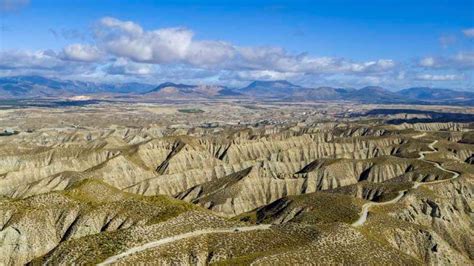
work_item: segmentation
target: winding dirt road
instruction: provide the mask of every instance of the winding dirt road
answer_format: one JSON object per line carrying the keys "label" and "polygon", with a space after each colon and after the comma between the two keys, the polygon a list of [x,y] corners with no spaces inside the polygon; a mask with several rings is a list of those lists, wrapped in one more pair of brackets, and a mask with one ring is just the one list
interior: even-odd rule
{"label": "winding dirt road", "polygon": [[363,225],[366,221],[368,214],[369,208],[373,206],[378,206],[392,204],[397,202],[406,194],[404,193],[408,190],[402,190],[404,191],[399,191],[399,194],[393,199],[389,201],[383,202],[370,202],[363,205],[362,208],[361,215],[357,221],[352,224],[352,226],[356,226],[355,227]]}
{"label": "winding dirt road", "polygon": [[[438,152],[439,151],[433,146],[437,144],[438,140],[436,140],[431,143],[427,146],[432,150],[430,151],[422,151],[417,154],[419,155],[418,160],[420,160],[432,164],[437,168],[445,172],[449,173],[453,175],[451,179],[440,180],[425,182],[414,182],[412,189],[415,189],[421,186],[437,184],[451,181],[459,177],[460,175],[459,173],[451,170],[446,169],[437,162],[430,161],[425,159],[425,155]],[[378,206],[392,204],[397,203],[401,199],[402,199],[405,194],[408,190],[399,191],[399,194],[393,199],[389,201],[383,202],[370,202],[363,205],[362,208],[359,219],[355,222],[351,225],[355,227],[362,226],[366,222],[368,214],[370,207],[374,206]],[[426,136],[426,133],[418,135],[411,137],[417,139]]]}
{"label": "winding dirt road", "polygon": [[460,175],[459,173],[451,170],[446,169],[443,167],[437,162],[430,161],[425,159],[425,155],[427,154],[436,153],[437,149],[433,146],[437,144],[438,140],[437,140],[428,145],[428,147],[432,150],[430,151],[425,151],[419,152],[419,155],[418,160],[419,160],[432,164],[437,168],[445,172],[449,173],[453,175],[452,178],[443,180],[430,181],[426,182],[414,182],[414,184],[413,188],[418,188],[419,186],[436,184],[445,182],[453,180],[459,177]]}
{"label": "winding dirt road", "polygon": [[260,225],[243,227],[239,227],[218,229],[206,229],[194,231],[173,236],[147,243],[141,246],[131,248],[122,253],[113,256],[108,258],[101,263],[97,264],[101,266],[104,265],[108,265],[116,262],[123,258],[128,256],[132,254],[138,253],[146,250],[170,243],[180,240],[194,237],[207,234],[220,233],[227,233],[242,232],[258,230],[269,230],[271,225],[267,224],[263,224],[265,225]]}

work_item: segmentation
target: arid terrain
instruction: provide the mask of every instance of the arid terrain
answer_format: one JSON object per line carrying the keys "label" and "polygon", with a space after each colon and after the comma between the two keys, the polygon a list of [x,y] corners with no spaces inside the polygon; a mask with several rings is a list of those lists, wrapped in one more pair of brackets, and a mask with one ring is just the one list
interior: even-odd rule
{"label": "arid terrain", "polygon": [[111,264],[115,263],[268,265],[277,264],[436,264],[472,265],[474,257],[474,222],[473,218],[474,176],[474,109],[467,107],[359,104],[348,102],[264,102],[233,100],[170,102],[78,101],[71,105],[45,101],[43,105],[26,103],[17,109],[9,102],[0,105],[0,264],[10,265],[33,264]]}
{"label": "arid terrain", "polygon": [[45,265],[273,265],[474,265],[474,0],[419,0],[415,1],[345,0],[217,0],[103,1],[0,0],[0,266]]}

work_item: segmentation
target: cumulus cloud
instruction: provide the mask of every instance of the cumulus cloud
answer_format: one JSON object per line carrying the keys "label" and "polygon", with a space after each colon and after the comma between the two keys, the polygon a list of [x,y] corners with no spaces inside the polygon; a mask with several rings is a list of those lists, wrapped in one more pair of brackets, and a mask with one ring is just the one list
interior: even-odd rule
{"label": "cumulus cloud", "polygon": [[123,21],[113,18],[107,17],[100,20],[99,27],[96,31],[96,39],[108,52],[114,55],[131,59],[138,62],[163,63],[176,62],[184,58],[190,45],[193,35],[191,31],[184,28],[168,28],[145,32],[140,25],[130,21]]}
{"label": "cumulus cloud", "polygon": [[51,50],[26,51],[24,50],[9,50],[0,52],[0,75],[39,75],[60,77],[64,78],[69,77],[74,79],[78,79],[89,75],[93,75],[96,71],[96,65],[82,62],[63,60],[59,54]]}
{"label": "cumulus cloud", "polygon": [[192,42],[186,55],[187,59],[192,65],[203,66],[208,66],[218,65],[226,61],[235,57],[236,53],[235,48],[230,44],[225,42],[219,41],[196,41]]}
{"label": "cumulus cloud", "polygon": [[142,62],[158,64],[184,63],[197,66],[216,65],[234,56],[234,50],[233,46],[225,42],[219,41],[197,41],[193,40],[194,33],[190,30],[185,28],[166,28],[149,31],[143,30],[141,26],[131,21],[123,21],[113,18],[108,17],[102,19],[96,32],[96,40],[108,52],[116,56],[127,58],[137,62]]}
{"label": "cumulus cloud", "polygon": [[62,58],[66,60],[86,62],[94,62],[102,58],[103,54],[102,53],[97,47],[89,45],[79,44],[73,44],[65,47],[62,52]]}
{"label": "cumulus cloud", "polygon": [[233,70],[238,71],[251,70],[255,73],[267,71],[273,71],[273,73],[308,73],[370,73],[387,71],[396,65],[393,60],[379,60],[364,62],[354,62],[342,58],[320,57],[312,57],[306,54],[290,54],[280,47],[240,47],[227,42],[216,40],[196,40],[192,31],[185,28],[164,28],[153,30],[145,30],[138,24],[131,21],[123,21],[115,18],[107,17],[100,20],[95,32],[96,42],[102,49],[113,56],[126,58],[135,62],[155,64],[185,64],[190,66],[210,69]]}
{"label": "cumulus cloud", "polygon": [[469,28],[467,29],[466,29],[462,31],[465,36],[469,38],[474,38],[474,28]]}

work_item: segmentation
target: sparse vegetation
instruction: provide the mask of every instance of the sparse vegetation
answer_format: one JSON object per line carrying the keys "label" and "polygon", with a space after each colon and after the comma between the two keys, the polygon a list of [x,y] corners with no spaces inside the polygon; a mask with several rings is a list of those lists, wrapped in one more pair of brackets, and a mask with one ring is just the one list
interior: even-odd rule
{"label": "sparse vegetation", "polygon": [[[136,115],[116,118],[130,110],[100,117],[104,112],[99,104],[81,109],[72,107],[65,112],[53,112],[38,108],[43,120],[35,122],[36,112],[2,112],[6,127],[22,132],[0,139],[0,218],[0,237],[8,245],[0,245],[1,263],[66,264],[95,264],[139,246],[195,231],[225,229],[226,232],[202,234],[177,240],[124,257],[120,263],[186,264],[193,263],[228,265],[273,264],[280,262],[291,264],[326,263],[396,263],[400,264],[449,263],[468,264],[473,257],[468,247],[473,244],[468,237],[471,225],[469,215],[472,185],[474,148],[469,139],[469,124],[449,123],[386,125],[383,117],[352,121],[352,117],[322,115],[316,120],[318,114],[305,107],[285,107],[265,103],[265,108],[248,109],[244,105],[223,113],[222,106],[214,108],[198,104],[187,111],[156,112],[149,116],[151,107],[126,106]],[[369,202],[387,202],[399,196],[401,191],[406,191],[397,203],[371,207],[364,224],[358,228],[350,225],[360,218],[363,205]],[[224,117],[232,117],[235,112],[246,112],[251,119],[226,125]],[[434,166],[434,161],[446,168],[461,173],[459,180],[450,180],[452,174]],[[272,226],[264,230],[242,232],[238,229],[249,225]],[[431,145],[436,139],[435,152],[425,154],[428,161],[419,160],[420,151],[433,151]],[[413,184],[443,180],[447,182],[417,187]],[[108,112],[121,110],[122,106],[107,105]],[[211,127],[201,127],[203,122],[218,121]],[[187,114],[206,109],[191,119]],[[97,121],[91,122],[89,116],[96,117]],[[268,120],[268,112],[275,116]],[[328,106],[333,111],[340,107]]]}

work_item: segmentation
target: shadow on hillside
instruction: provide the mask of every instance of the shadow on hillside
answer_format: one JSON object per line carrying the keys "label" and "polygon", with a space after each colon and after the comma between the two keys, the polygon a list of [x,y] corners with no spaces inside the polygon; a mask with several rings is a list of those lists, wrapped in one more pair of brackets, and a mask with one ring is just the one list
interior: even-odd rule
{"label": "shadow on hillside", "polygon": [[[452,113],[431,111],[411,109],[374,109],[362,114],[355,114],[351,117],[374,116],[403,115],[405,115],[405,118],[390,119],[386,121],[389,124],[416,123],[422,123],[445,122],[463,122],[465,123],[474,122],[474,114],[458,113]],[[423,117],[412,117],[418,115]]]}

